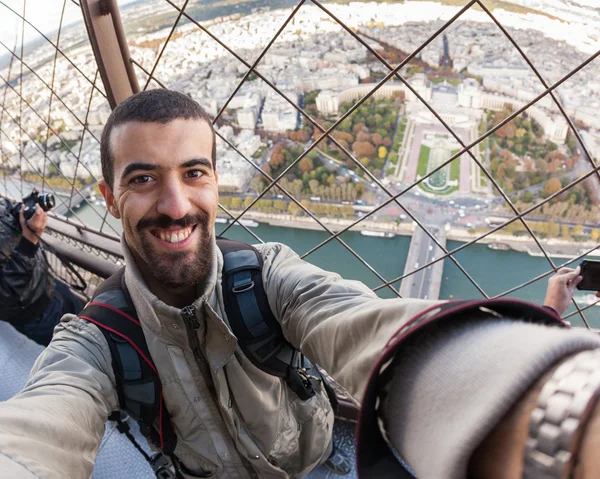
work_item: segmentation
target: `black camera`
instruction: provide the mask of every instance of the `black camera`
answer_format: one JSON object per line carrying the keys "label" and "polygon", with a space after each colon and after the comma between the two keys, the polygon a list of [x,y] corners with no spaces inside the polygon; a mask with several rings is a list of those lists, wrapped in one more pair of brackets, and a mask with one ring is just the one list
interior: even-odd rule
{"label": "black camera", "polygon": [[36,209],[36,205],[39,204],[44,211],[48,211],[55,206],[55,197],[51,194],[44,194],[40,195],[38,190],[34,189],[30,195],[23,198],[22,202],[16,204],[11,212],[15,218],[19,217],[21,207],[24,207],[24,216],[25,220],[29,220],[34,214]]}

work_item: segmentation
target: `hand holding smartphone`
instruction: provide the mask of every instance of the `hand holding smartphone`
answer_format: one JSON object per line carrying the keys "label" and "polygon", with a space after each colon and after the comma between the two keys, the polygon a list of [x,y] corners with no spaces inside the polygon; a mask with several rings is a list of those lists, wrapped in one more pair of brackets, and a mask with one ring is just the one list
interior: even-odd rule
{"label": "hand holding smartphone", "polygon": [[588,260],[583,260],[580,265],[581,269],[580,274],[584,279],[577,285],[577,289],[579,290],[600,291],[600,261]]}

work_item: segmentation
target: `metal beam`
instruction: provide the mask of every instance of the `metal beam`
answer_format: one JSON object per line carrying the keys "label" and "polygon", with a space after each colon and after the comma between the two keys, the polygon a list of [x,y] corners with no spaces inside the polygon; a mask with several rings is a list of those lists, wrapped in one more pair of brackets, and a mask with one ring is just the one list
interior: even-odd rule
{"label": "metal beam", "polygon": [[81,7],[89,38],[106,92],[107,98],[112,109],[124,100],[140,90],[137,78],[132,64],[125,34],[116,0],[81,0]]}

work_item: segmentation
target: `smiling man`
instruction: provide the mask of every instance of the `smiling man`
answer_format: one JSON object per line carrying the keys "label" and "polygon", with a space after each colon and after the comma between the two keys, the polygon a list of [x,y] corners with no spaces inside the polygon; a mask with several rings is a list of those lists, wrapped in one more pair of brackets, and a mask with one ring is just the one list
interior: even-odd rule
{"label": "smiling man", "polygon": [[107,124],[103,138],[103,172],[105,180],[99,184],[111,214],[122,221],[125,241],[141,273],[152,291],[156,291],[158,297],[166,303],[182,307],[193,302],[197,288],[208,277],[214,245],[213,228],[218,202],[218,177],[215,161],[215,134],[207,115],[189,99],[180,99],[185,116],[161,123],[163,112],[152,106],[140,113],[151,121],[139,121],[140,112],[136,109],[111,118]]}
{"label": "smiling man", "polygon": [[[240,346],[245,339],[234,335],[223,283],[225,255],[217,246],[213,229],[218,203],[218,179],[214,129],[204,110],[186,95],[166,90],[152,90],[131,96],[112,112],[100,141],[104,180],[100,186],[110,212],[123,223],[122,245],[126,266],[123,278],[139,320],[152,365],[161,381],[160,428],[165,420],[171,425],[176,439],[172,457],[178,477],[259,478],[278,479],[301,478],[331,457],[333,413],[323,380],[308,374],[303,360],[296,365],[293,353],[288,371],[300,374],[303,386],[259,368]],[[600,340],[594,334],[546,326],[559,323],[557,316],[533,306],[516,319],[503,319],[483,306],[473,314],[421,328],[426,322],[415,323],[419,333],[402,353],[379,382],[388,389],[378,413],[390,441],[420,478],[463,478],[470,469],[485,478],[519,477],[522,471],[529,424],[542,376],[559,363],[600,347]],[[48,348],[40,355],[22,392],[0,405],[0,473],[5,477],[89,478],[109,414],[119,407],[120,388],[113,367],[116,336],[105,336],[90,317],[64,316]],[[403,299],[382,300],[360,282],[348,281],[305,262],[283,244],[271,243],[257,246],[259,277],[233,292],[239,295],[262,283],[268,309],[291,346],[324,369],[358,399],[363,398],[371,371],[394,335],[415,316],[429,313],[431,323],[444,302]],[[568,307],[579,272],[564,268],[551,281],[546,303],[561,313]],[[265,356],[280,355],[270,342],[262,344]],[[587,358],[588,371],[600,370],[600,360]],[[238,307],[251,310],[255,305],[247,295]],[[599,472],[587,462],[589,477]],[[252,326],[260,331],[266,324],[258,320]],[[582,432],[571,424],[568,435]],[[301,387],[310,387],[313,394],[305,396]],[[586,405],[593,406],[594,395],[588,395]],[[576,368],[560,372],[568,377]],[[137,400],[149,399],[143,392]]]}

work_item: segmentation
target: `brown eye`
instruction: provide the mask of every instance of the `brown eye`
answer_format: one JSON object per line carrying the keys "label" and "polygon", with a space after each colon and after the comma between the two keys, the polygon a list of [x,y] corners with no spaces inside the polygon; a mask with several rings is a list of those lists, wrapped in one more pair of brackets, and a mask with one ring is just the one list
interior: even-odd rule
{"label": "brown eye", "polygon": [[204,172],[201,170],[190,170],[186,172],[186,177],[189,178],[194,179],[201,178],[203,175],[204,177]]}
{"label": "brown eye", "polygon": [[152,177],[149,175],[140,175],[135,177],[129,182],[132,184],[144,184],[148,183],[152,181]]}

